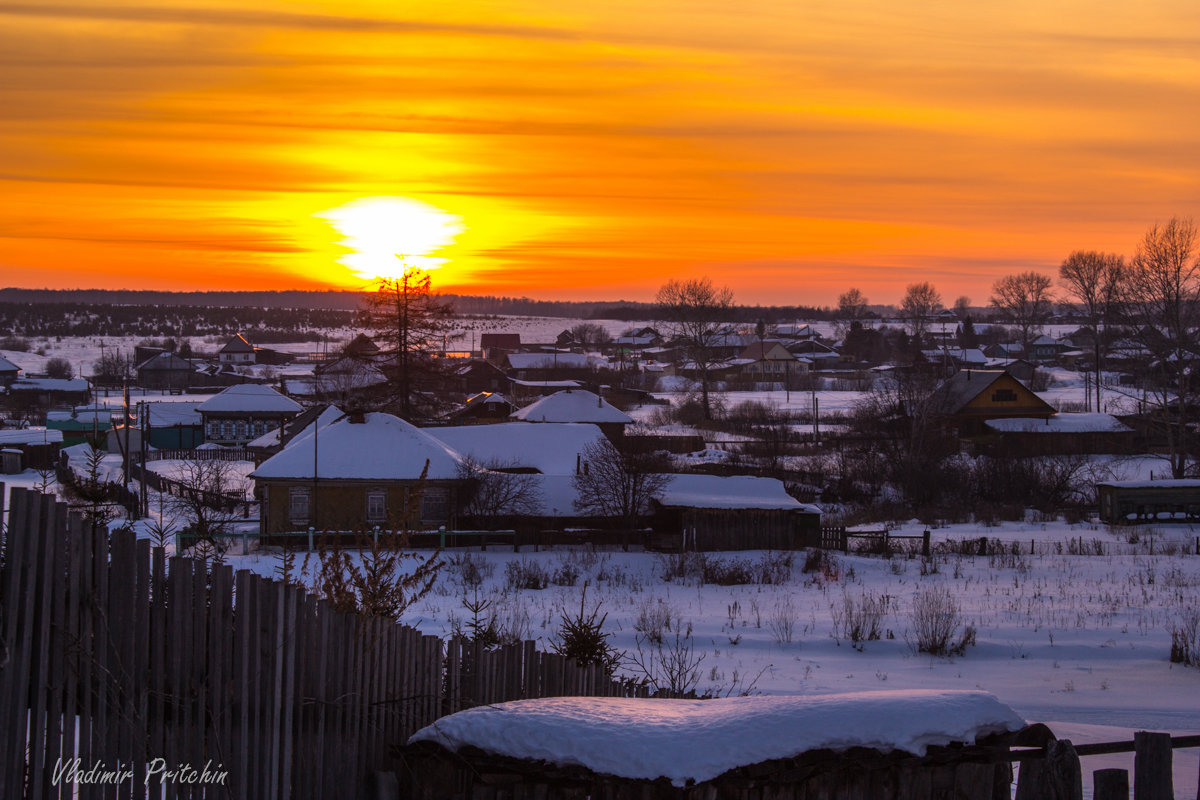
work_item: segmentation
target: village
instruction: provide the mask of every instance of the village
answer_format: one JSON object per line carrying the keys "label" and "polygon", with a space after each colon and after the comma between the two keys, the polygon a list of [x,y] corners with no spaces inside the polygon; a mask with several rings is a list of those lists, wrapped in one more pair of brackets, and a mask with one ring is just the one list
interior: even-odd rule
{"label": "village", "polygon": [[[209,354],[141,341],[116,376],[100,374],[105,353],[44,340],[42,353],[0,350],[6,426],[2,432],[5,483],[58,494],[76,514],[198,563],[198,575],[234,569],[318,593],[357,574],[393,571],[390,613],[441,645],[442,660],[463,645],[464,695],[445,708],[470,708],[467,690],[495,700],[575,691],[517,681],[513,695],[480,671],[483,663],[535,662],[566,652],[568,621],[599,637],[586,693],[708,697],[895,689],[985,688],[1066,740],[1117,740],[1136,727],[1187,734],[1198,710],[1156,702],[1130,685],[1151,673],[1186,690],[1196,671],[1162,668],[1195,663],[1197,621],[1190,602],[1200,551],[1192,525],[1200,511],[1200,481],[1171,478],[1169,432],[1145,382],[1146,348],[1131,340],[1110,342],[1098,383],[1092,341],[1078,319],[1052,320],[1025,348],[1010,327],[942,311],[922,319],[868,319],[742,324],[713,321],[701,351],[670,323],[488,318],[487,331],[459,330],[422,355],[406,413],[397,399],[397,358],[387,336],[347,330],[315,353],[311,344],[256,346],[251,333],[231,335]],[[56,345],[92,367],[92,378],[52,376]],[[1095,580],[1143,591],[1142,601],[1080,592]],[[1114,625],[1130,639],[1138,660],[1111,660]],[[921,633],[917,617],[932,602],[947,629]],[[1176,787],[1194,783],[1184,749],[1175,760]],[[462,781],[430,763],[424,776],[422,782]],[[907,460],[911,481],[888,470],[879,459]],[[954,503],[928,484],[951,481]],[[1122,755],[1087,760],[1124,768]],[[1127,711],[1108,704],[1119,686]]]}

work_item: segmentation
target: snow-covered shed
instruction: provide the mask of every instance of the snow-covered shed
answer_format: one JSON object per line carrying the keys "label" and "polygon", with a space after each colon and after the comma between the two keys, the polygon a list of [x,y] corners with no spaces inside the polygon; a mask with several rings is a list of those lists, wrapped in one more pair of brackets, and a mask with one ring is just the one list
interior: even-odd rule
{"label": "snow-covered shed", "polygon": [[452,527],[455,491],[462,482],[462,457],[445,444],[407,422],[387,413],[349,414],[330,424],[312,424],[278,453],[260,464],[252,474],[263,509],[260,526],[264,534],[308,529],[347,531],[380,527],[391,530],[405,524],[411,527]]}
{"label": "snow-covered shed", "polygon": [[1013,776],[1007,753],[1027,726],[1022,718],[988,692],[911,690],[799,696],[762,696],[701,700],[564,697],[532,699],[476,707],[447,716],[414,734],[400,751],[405,768],[399,783],[412,797],[459,796],[485,799],[505,797],[518,782],[535,797],[683,798],[784,796],[927,800],[951,796],[968,800],[1008,800]]}
{"label": "snow-covered shed", "polygon": [[654,512],[653,526],[656,534],[672,538],[686,549],[702,550],[795,549],[807,545],[814,532],[819,536],[821,510],[816,506],[804,504],[787,494],[783,483],[777,479],[751,476],[719,476],[699,474],[679,474],[670,476],[670,480],[652,501]]}
{"label": "snow-covered shed", "polygon": [[63,431],[41,427],[31,427],[13,430],[9,429],[0,430],[0,448],[18,452],[20,456],[19,461],[21,468],[46,469],[53,468],[64,441]]}
{"label": "snow-covered shed", "polygon": [[1109,481],[1096,483],[1100,521],[1112,524],[1147,522],[1178,521],[1194,522],[1200,519],[1200,479],[1169,479],[1144,481]]}
{"label": "snow-covered shed", "polygon": [[988,420],[985,425],[991,441],[987,443],[989,452],[1020,456],[1107,453],[1121,454],[1135,452],[1135,431],[1112,415],[1101,413],[1059,413],[1043,418],[1008,418]]}
{"label": "snow-covered shed", "polygon": [[259,384],[246,383],[230,386],[197,406],[202,418],[206,440],[223,445],[241,445],[264,434],[298,415],[302,409],[300,404],[270,387]]}
{"label": "snow-covered shed", "polygon": [[541,423],[588,423],[596,425],[611,439],[616,440],[623,436],[625,427],[633,422],[632,418],[594,393],[583,389],[568,389],[545,397],[519,410],[512,415],[513,420]]}

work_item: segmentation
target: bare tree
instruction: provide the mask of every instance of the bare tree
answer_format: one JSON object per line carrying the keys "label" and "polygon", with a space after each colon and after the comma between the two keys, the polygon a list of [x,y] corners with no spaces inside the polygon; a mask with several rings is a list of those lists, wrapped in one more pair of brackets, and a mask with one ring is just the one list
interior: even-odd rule
{"label": "bare tree", "polygon": [[1032,271],[1027,271],[1002,277],[993,286],[990,302],[992,306],[1008,315],[1020,331],[1021,343],[1027,356],[1033,338],[1049,318],[1054,300],[1051,290],[1052,282],[1051,277]]}
{"label": "bare tree", "polygon": [[176,483],[174,492],[168,493],[165,502],[169,511],[186,521],[199,541],[213,542],[216,537],[228,534],[232,524],[237,518],[237,506],[245,501],[250,485],[250,479],[238,470],[235,462],[218,459],[204,459],[198,454],[191,458],[180,460],[176,472],[169,477]]}
{"label": "bare tree", "polygon": [[723,333],[723,322],[727,321],[733,306],[733,293],[728,287],[715,288],[711,280],[707,277],[682,281],[672,280],[661,286],[656,296],[659,317],[663,320],[688,359],[694,364],[700,376],[703,409],[706,420],[712,418],[709,396],[710,370],[717,360],[715,345]]}
{"label": "bare tree", "polygon": [[1195,224],[1189,219],[1173,218],[1164,224],[1156,224],[1147,231],[1129,267],[1121,304],[1125,318],[1138,342],[1150,355],[1145,376],[1151,393],[1152,416],[1162,425],[1167,445],[1167,454],[1174,478],[1185,477],[1191,457],[1197,386],[1194,368],[1200,353],[1200,244]]}
{"label": "bare tree", "polygon": [[663,458],[655,454],[639,454],[620,451],[608,440],[598,440],[588,444],[582,452],[584,469],[573,477],[573,485],[577,495],[574,505],[576,510],[587,514],[620,518],[627,527],[635,527],[642,516],[648,512],[650,499],[664,489],[671,477],[664,473],[667,466]]}
{"label": "bare tree", "polygon": [[905,295],[901,304],[904,319],[908,321],[910,329],[918,347],[923,341],[926,332],[930,317],[942,304],[942,299],[940,294],[930,282],[919,282],[907,286]]}
{"label": "bare tree", "polygon": [[542,496],[537,477],[532,474],[511,472],[512,466],[496,462],[481,464],[468,456],[463,459],[458,469],[458,476],[461,482],[459,496],[462,501],[462,515],[484,521],[517,515],[537,515],[541,507]]}
{"label": "bare tree", "polygon": [[1105,330],[1115,310],[1125,270],[1124,259],[1119,255],[1094,251],[1073,251],[1061,264],[1059,270],[1059,281],[1071,297],[1080,303],[1087,318],[1089,328],[1093,338],[1094,367],[1096,372],[1095,389],[1096,411],[1102,410],[1101,399],[1101,377],[1103,358]]}
{"label": "bare tree", "polygon": [[957,297],[954,303],[954,309],[957,316],[961,319],[968,317],[970,315],[971,305],[971,300],[969,296],[964,295]]}
{"label": "bare tree", "polygon": [[577,324],[569,329],[575,341],[584,346],[591,346],[607,344],[612,341],[612,336],[603,326],[592,322],[583,322]]}
{"label": "bare tree", "polygon": [[61,379],[70,379],[74,377],[74,369],[68,360],[64,358],[57,357],[48,359],[45,365],[45,373],[48,378]]}
{"label": "bare tree", "polygon": [[868,303],[867,297],[857,288],[852,287],[838,297],[838,319],[836,325],[839,335],[844,337],[856,321],[863,319],[866,314]]}
{"label": "bare tree", "polygon": [[374,329],[394,379],[400,415],[411,419],[414,414],[414,396],[422,380],[437,371],[431,353],[441,342],[441,337],[448,332],[452,311],[450,304],[442,301],[432,292],[430,274],[420,269],[404,265],[400,276],[393,278],[381,278],[377,290],[365,297],[368,324]]}

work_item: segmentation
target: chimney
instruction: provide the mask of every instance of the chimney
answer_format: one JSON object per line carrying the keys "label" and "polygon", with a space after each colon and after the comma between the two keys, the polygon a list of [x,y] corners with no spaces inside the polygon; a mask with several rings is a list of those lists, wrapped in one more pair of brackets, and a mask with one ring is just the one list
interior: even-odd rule
{"label": "chimney", "polygon": [[347,413],[347,419],[350,424],[365,424],[365,413],[360,410],[355,410]]}

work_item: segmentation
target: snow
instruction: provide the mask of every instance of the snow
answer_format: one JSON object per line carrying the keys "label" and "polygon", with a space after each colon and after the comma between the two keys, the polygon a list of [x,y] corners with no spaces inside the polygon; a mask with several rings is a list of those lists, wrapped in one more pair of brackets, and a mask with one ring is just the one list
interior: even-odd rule
{"label": "snow", "polygon": [[313,478],[315,459],[318,476],[332,479],[417,480],[428,460],[427,479],[457,479],[462,459],[460,455],[425,432],[394,416],[383,413],[367,413],[359,424],[347,417],[314,431],[311,427],[292,441],[285,449],[264,462],[253,473],[254,478]]}
{"label": "snow", "polygon": [[147,412],[151,427],[158,428],[180,425],[185,426],[201,425],[201,417],[196,404],[192,403],[170,402],[148,402],[143,407]]}
{"label": "snow", "polygon": [[11,389],[15,391],[20,390],[31,390],[77,392],[89,392],[90,385],[89,381],[83,378],[63,379],[36,377],[24,377],[18,379],[11,384]]}
{"label": "snow", "polygon": [[818,748],[842,751],[857,747],[924,755],[928,746],[970,742],[990,734],[1019,731],[1026,721],[990,694],[977,691],[864,691],[820,696],[762,696],[699,700],[593,698],[548,698],[516,701],[471,709],[445,717],[412,735],[410,742],[433,741],[454,752],[467,745],[508,757],[583,766],[594,772],[635,779],[669,778],[674,786],[710,780],[734,768],[795,756]]}
{"label": "snow", "polygon": [[613,406],[594,393],[585,390],[569,389],[543,398],[519,410],[512,415],[514,419],[537,422],[623,423],[627,424],[633,421],[631,417]]}
{"label": "snow", "polygon": [[781,481],[777,479],[746,476],[732,476],[690,475],[674,475],[657,498],[664,506],[716,509],[782,509],[820,513],[816,507],[804,505],[787,494]]}
{"label": "snow", "polygon": [[198,411],[205,413],[244,412],[275,412],[292,413],[301,411],[301,405],[268,386],[257,384],[239,384],[227,388],[197,406]]}
{"label": "snow", "polygon": [[464,456],[471,456],[480,466],[529,467],[548,475],[573,475],[577,467],[577,459],[588,445],[604,440],[604,435],[596,425],[584,423],[548,423],[513,422],[495,424],[432,428],[424,429],[428,434]]}
{"label": "snow", "polygon": [[59,443],[63,442],[63,434],[61,430],[37,427],[17,430],[0,430],[0,445],[27,444],[36,444]]}
{"label": "snow", "polygon": [[1170,488],[1200,488],[1200,479],[1165,479],[1159,480],[1141,481],[1137,480],[1121,481],[1107,481],[1099,482],[1097,486],[1109,486],[1119,488],[1137,489]]}
{"label": "snow", "polygon": [[511,353],[506,356],[513,370],[562,368],[573,369],[586,369],[597,364],[604,363],[604,359],[594,357],[583,354],[566,352],[567,353]]}
{"label": "snow", "polygon": [[984,424],[991,429],[1003,432],[1051,433],[1082,433],[1127,432],[1132,431],[1113,415],[1100,413],[1058,413],[1046,419],[1024,418],[990,419]]}

